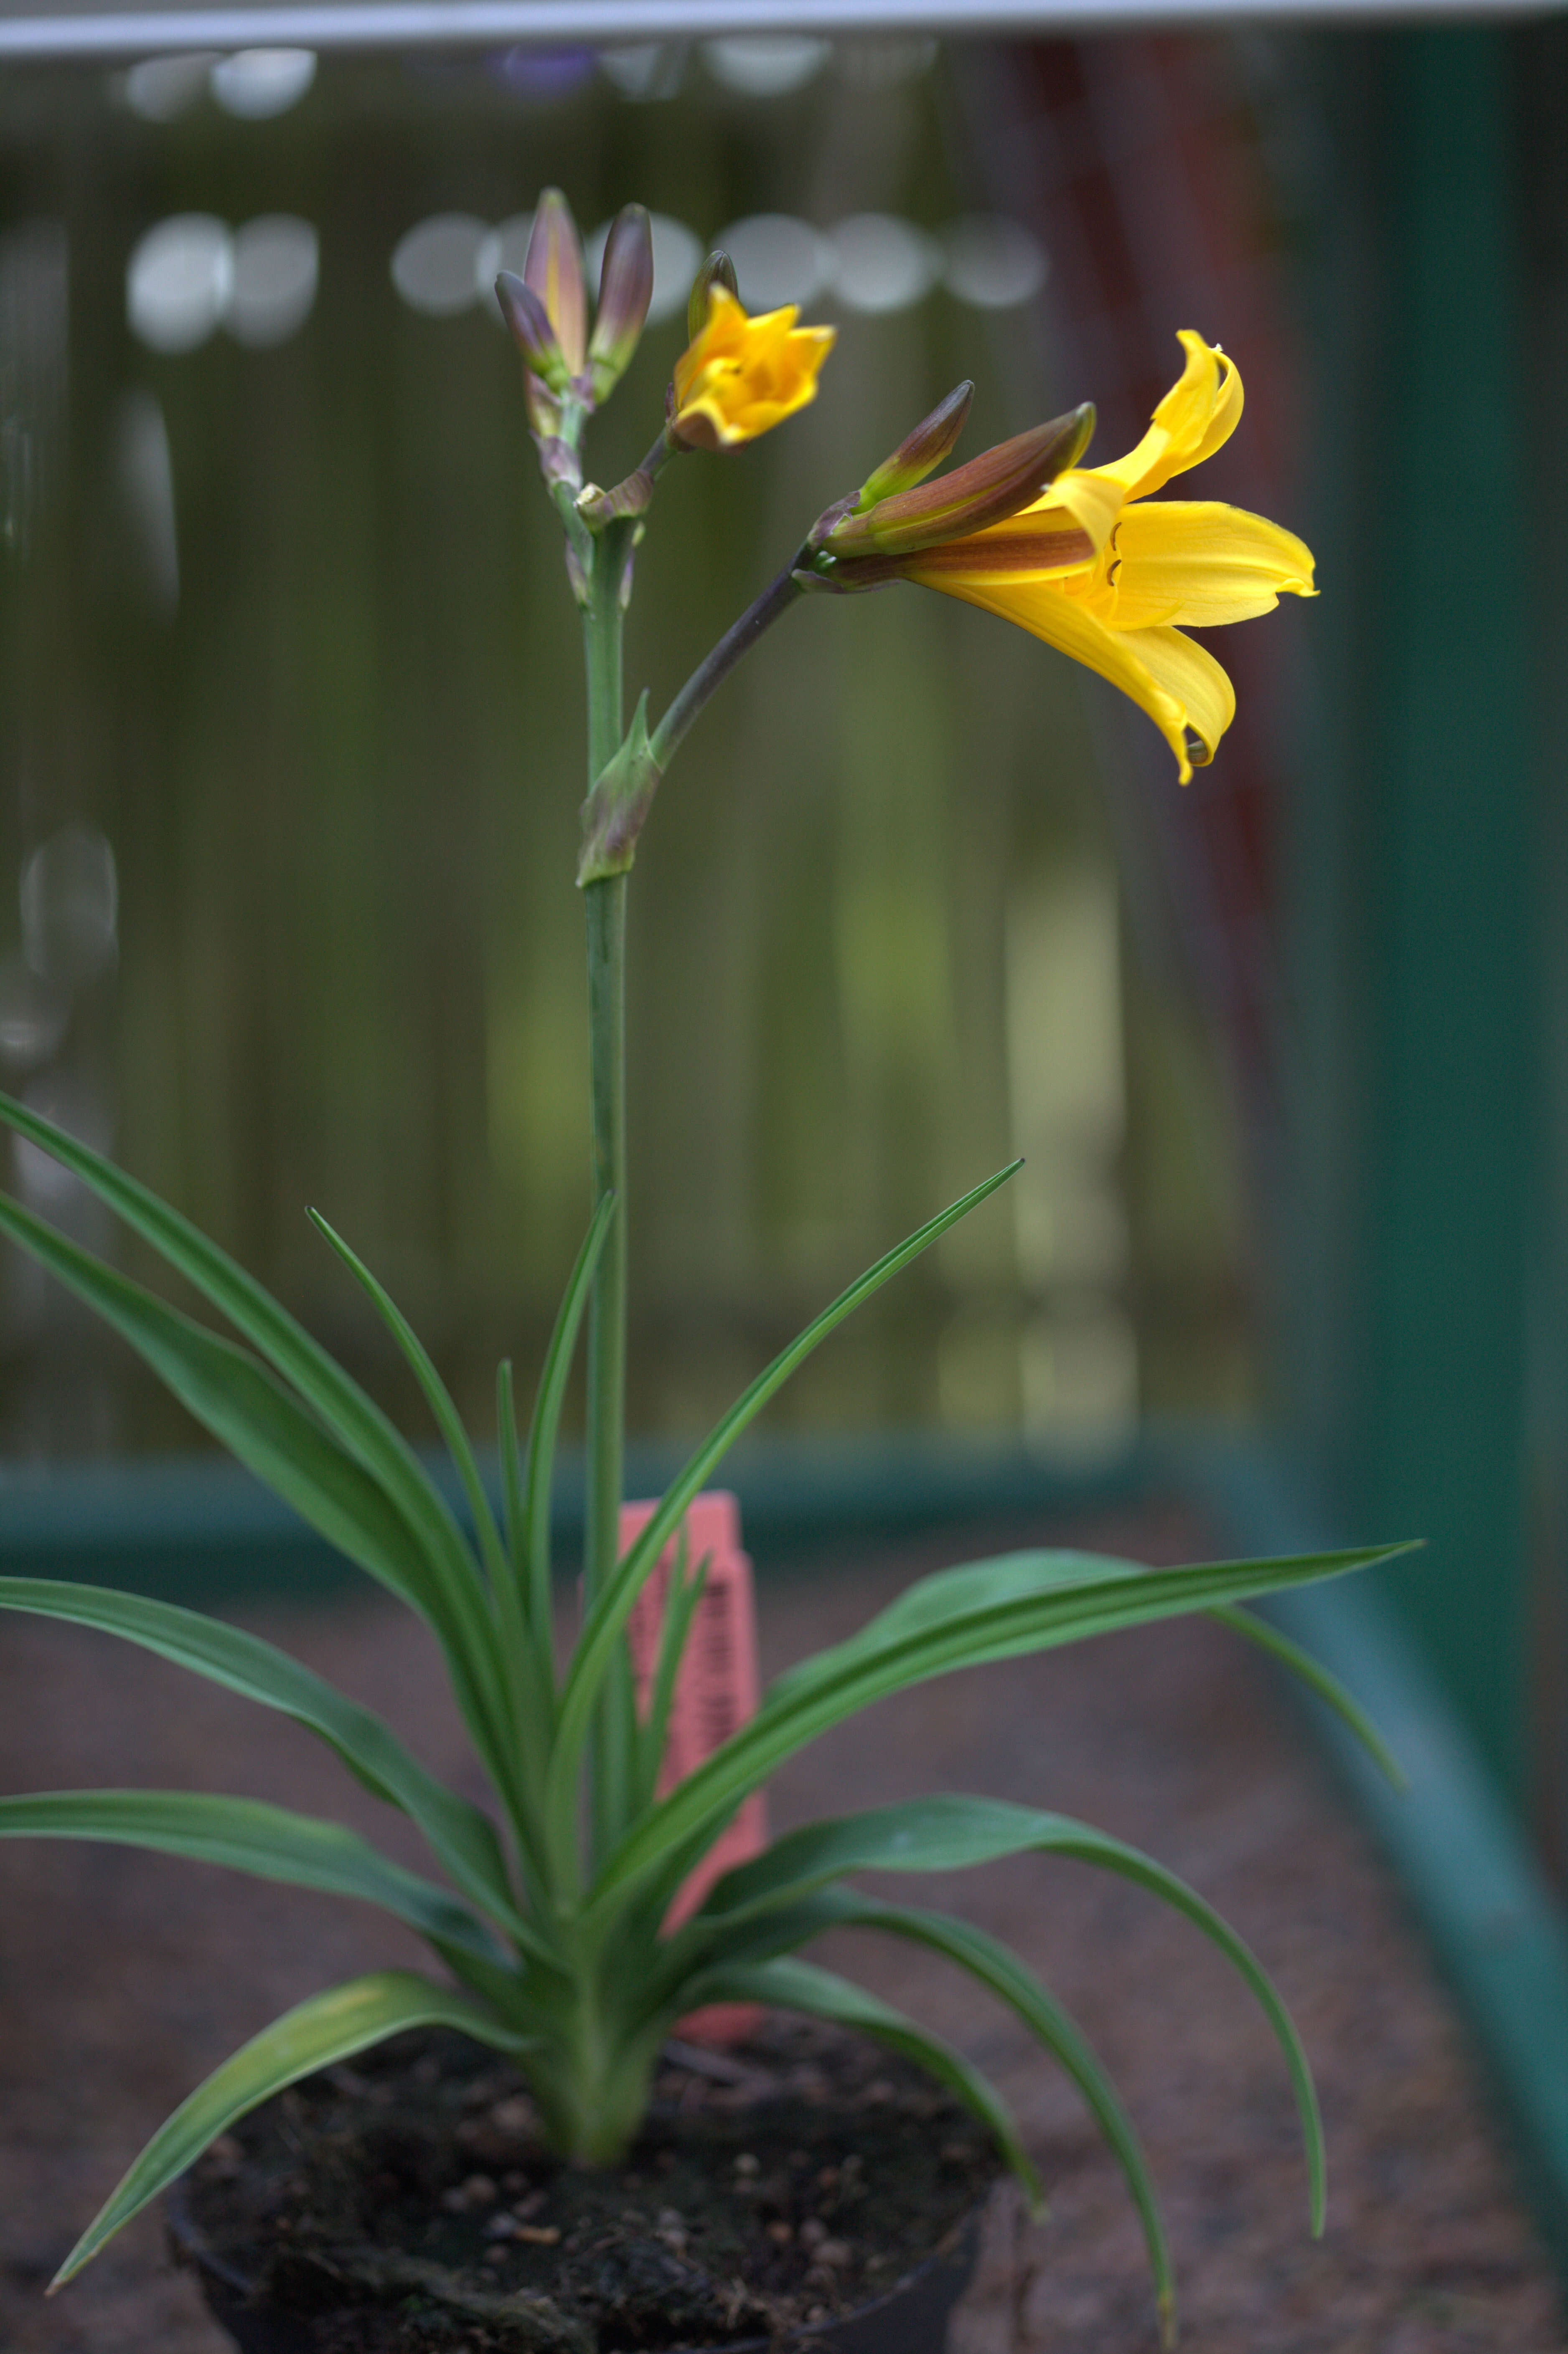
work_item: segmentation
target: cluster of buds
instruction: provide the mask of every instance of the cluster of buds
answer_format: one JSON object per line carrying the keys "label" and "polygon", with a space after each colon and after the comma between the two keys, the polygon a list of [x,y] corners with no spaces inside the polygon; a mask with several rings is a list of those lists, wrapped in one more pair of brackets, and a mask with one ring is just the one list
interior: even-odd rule
{"label": "cluster of buds", "polygon": [[640,339],[652,292],[653,263],[649,214],[641,205],[627,205],[615,218],[606,242],[591,334],[588,329],[583,249],[570,208],[561,191],[551,188],[539,197],[522,275],[503,271],[496,281],[496,299],[525,363],[525,407],[546,472],[572,480],[578,461],[562,426],[567,403],[585,415],[601,404],[627,368]]}
{"label": "cluster of buds", "polygon": [[928,571],[940,552],[1023,513],[1061,475],[1077,464],[1095,429],[1095,409],[1090,403],[1000,444],[952,472],[927,482],[955,446],[967,418],[974,388],[968,381],[956,387],[869,476],[859,491],[826,510],[810,534],[795,578],[802,588],[841,593],[869,589],[908,576],[916,560]]}

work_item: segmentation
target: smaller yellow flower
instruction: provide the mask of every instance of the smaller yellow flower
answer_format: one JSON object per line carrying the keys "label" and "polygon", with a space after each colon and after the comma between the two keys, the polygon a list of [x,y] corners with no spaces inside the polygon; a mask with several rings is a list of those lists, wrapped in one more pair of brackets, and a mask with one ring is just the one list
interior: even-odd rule
{"label": "smaller yellow flower", "polygon": [[672,440],[683,447],[717,451],[736,447],[768,430],[816,398],[818,374],[836,337],[832,327],[797,327],[798,308],[793,305],[751,319],[736,297],[719,282],[709,287],[707,320],[676,364],[673,374],[674,412],[668,429]]}

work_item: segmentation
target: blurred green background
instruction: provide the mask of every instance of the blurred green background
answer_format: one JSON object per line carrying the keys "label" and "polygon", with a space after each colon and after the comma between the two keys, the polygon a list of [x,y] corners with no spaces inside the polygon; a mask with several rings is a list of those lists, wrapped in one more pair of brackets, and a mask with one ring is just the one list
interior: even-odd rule
{"label": "blurred green background", "polygon": [[[988,53],[917,43],[843,45],[768,76],[768,50],[668,53],[641,96],[635,59],[323,60],[298,102],[262,121],[227,111],[202,76],[16,70],[0,92],[1,267],[30,455],[14,468],[0,657],[4,850],[0,1058],[6,1082],[96,1137],[236,1251],[417,1427],[403,1373],[302,1214],[320,1205],[400,1298],[477,1426],[489,1427],[495,1359],[535,1363],[586,1217],[585,1024],[574,846],[583,779],[576,620],[524,426],[516,358],[473,277],[472,236],[525,215],[541,184],[564,186],[587,232],[634,194],[702,245],[736,221],[840,334],[817,407],[741,456],[685,461],[664,478],[639,566],[628,675],[660,705],[802,534],[961,375],[979,386],[963,455],[1097,390],[1054,327],[1044,238],[996,191],[972,109]],[[637,864],[631,920],[632,1426],[691,1436],[821,1301],[894,1238],[1018,1150],[1030,1157],[1018,1184],[810,1363],[781,1403],[780,1427],[1021,1430],[1068,1449],[1114,1450],[1139,1413],[1245,1416],[1259,1398],[1258,1284],[1237,1077],[1171,909],[1160,832],[1181,817],[1173,776],[1150,762],[1111,807],[1103,773],[1124,738],[1109,694],[1032,642],[948,600],[904,590],[802,607],[726,689],[662,791]],[[11,1455],[179,1447],[191,1431],[58,1296],[13,1265],[5,1304],[0,1432]],[[194,214],[240,231],[281,215],[315,230],[320,280],[307,316],[263,346],[199,308],[210,251],[196,240],[161,351],[127,320],[128,273],[149,230]],[[92,896],[90,838],[113,854],[118,940],[100,960],[23,949],[20,885]],[[684,327],[677,299],[595,429],[589,462],[608,482],[647,448]],[[853,275],[819,234],[871,215],[925,235]],[[1248,106],[1246,58],[1221,57],[1234,107]],[[1162,380],[1176,374],[1175,312],[1160,324]]]}

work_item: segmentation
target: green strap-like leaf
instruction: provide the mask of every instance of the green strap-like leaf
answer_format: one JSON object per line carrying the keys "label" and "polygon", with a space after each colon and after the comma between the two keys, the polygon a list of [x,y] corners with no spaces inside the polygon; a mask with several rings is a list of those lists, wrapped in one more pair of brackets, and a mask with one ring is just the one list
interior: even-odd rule
{"label": "green strap-like leaf", "polygon": [[11,1235],[123,1336],[199,1422],[320,1533],[425,1617],[442,1642],[465,1719],[493,1775],[500,1770],[489,1649],[472,1638],[471,1617],[388,1492],[265,1365],[107,1266],[10,1198],[0,1194],[0,1231]]}
{"label": "green strap-like leaf", "polygon": [[[255,1278],[171,1206],[83,1143],[15,1099],[0,1093],[0,1119],[73,1172],[217,1310],[303,1399],[381,1488],[418,1538],[435,1575],[437,1595],[452,1619],[444,1633],[467,1647],[469,1674],[483,1675],[477,1571],[450,1509],[414,1453],[381,1409]],[[16,1239],[32,1248],[30,1238],[16,1231]]]}
{"label": "green strap-like leaf", "polygon": [[523,1480],[512,1360],[503,1358],[497,1366],[496,1397],[498,1449],[501,1462],[504,1536],[515,1582],[524,1576],[524,1519],[523,1502]]}
{"label": "green strap-like leaf", "polygon": [[150,2141],[64,2262],[50,2286],[57,2289],[81,2269],[119,2229],[183,2173],[219,2134],[262,2102],[315,2070],[335,2063],[404,2030],[425,2026],[448,2026],[510,2052],[528,2048],[478,2003],[407,1971],[387,1971],[355,1979],[306,1999],[275,2021],[212,2073],[175,2111]]}
{"label": "green strap-like leaf", "polygon": [[1408,1776],[1369,1715],[1341,1681],[1310,1653],[1268,1622],[1245,1610],[1219,1606],[1207,1615],[1262,1649],[1302,1681],[1357,1737],[1396,1790],[1408,1787]]}
{"label": "green strap-like leaf", "polygon": [[697,1447],[592,1605],[564,1689],[550,1783],[549,1815],[553,1855],[568,1873],[575,1850],[580,1758],[598,1697],[639,1592],[690,1504],[731,1447],[809,1354],[862,1303],[1005,1182],[1022,1163],[1015,1161],[967,1193],[888,1253],[848,1288],[758,1375]]}
{"label": "green strap-like leaf", "polygon": [[692,1982],[692,1995],[696,2001],[752,2001],[821,2018],[864,2033],[915,2062],[955,2094],[991,2130],[1006,2162],[1022,2182],[1036,2212],[1042,2204],[1039,2175],[1023,2147],[1011,2111],[990,2082],[955,2050],[861,1988],[817,1966],[787,1958],[750,1965],[720,1966]]}
{"label": "green strap-like leaf", "polygon": [[505,1953],[474,1915],[441,1889],[385,1857],[355,1833],[341,1825],[255,1800],[204,1793],[111,1789],[58,1791],[0,1797],[0,1837],[54,1837],[105,1841],[164,1852],[376,1904],[430,1939],[471,1953],[483,1963],[504,1965]]}
{"label": "green strap-like leaf", "polygon": [[1148,1565],[1122,1558],[1073,1550],[1033,1549],[953,1566],[918,1579],[848,1638],[787,1669],[769,1686],[768,1700],[794,1698],[803,1690],[831,1678],[853,1659],[882,1652],[895,1640],[969,1619],[979,1611],[1065,1588],[1081,1590],[1094,1585],[1148,1576]]}
{"label": "green strap-like leaf", "polygon": [[384,1286],[321,1213],[312,1208],[306,1214],[368,1297],[414,1374],[449,1451],[467,1499],[482,1554],[493,1582],[499,1586],[505,1574],[501,1542],[472,1447],[453,1399],[427,1350]]}
{"label": "green strap-like leaf", "polygon": [[[1145,1575],[1143,1564],[1071,1551],[1021,1553],[940,1572],[916,1582],[846,1642],[794,1667],[774,1681],[770,1697],[792,1695],[832,1671],[851,1655],[876,1650],[892,1639],[960,1617],[976,1608],[1023,1595],[1097,1579],[1112,1580]],[[1336,1677],[1294,1641],[1252,1613],[1220,1606],[1207,1614],[1265,1650],[1301,1679],[1353,1732],[1397,1788],[1405,1786],[1403,1772],[1364,1710]]]}
{"label": "green strap-like leaf", "polygon": [[503,1548],[471,1443],[453,1399],[428,1352],[385,1288],[321,1214],[313,1209],[307,1214],[373,1304],[418,1381],[463,1487],[490,1582],[490,1596],[481,1606],[485,1615],[486,1654],[499,1659],[510,1704],[504,1715],[508,1731],[500,1746],[505,1767],[503,1794],[520,1849],[535,1887],[539,1850],[538,1826],[523,1757],[538,1744],[540,1729],[529,1722],[540,1704],[539,1662],[533,1658],[508,1555]]}
{"label": "green strap-like leaf", "polygon": [[459,1887],[535,1958],[547,1958],[547,1950],[516,1909],[493,1828],[484,1814],[434,1778],[379,1717],[340,1694],[330,1683],[260,1638],[194,1610],[135,1595],[51,1579],[0,1577],[0,1607],[82,1624],[126,1639],[255,1702],[281,1712],[325,1740],[367,1788],[408,1814]]}
{"label": "green strap-like leaf", "polygon": [[891,1906],[852,1891],[834,1889],[821,1892],[821,1925],[867,1928],[910,1940],[953,1961],[1009,2006],[1073,2080],[1122,2170],[1140,2219],[1156,2289],[1162,2343],[1171,2344],[1175,2334],[1175,2283],[1157,2189],[1135,2128],[1109,2075],[1073,2019],[1033,1973],[1003,1943],[968,1923],[923,1909]]}
{"label": "green strap-like leaf", "polygon": [[1297,2095],[1308,2164],[1314,2231],[1322,2229],[1324,2171],[1320,2124],[1308,2063],[1286,2007],[1255,1956],[1221,1915],[1176,1874],[1140,1850],[1070,1817],[994,1799],[944,1794],[802,1826],[774,1841],[761,1855],[736,1868],[715,1883],[700,1913],[671,1945],[688,1939],[698,1951],[705,1932],[721,1951],[736,1928],[774,1907],[793,1908],[816,1890],[851,1872],[948,1872],[1031,1850],[1064,1855],[1115,1872],[1154,1894],[1192,1921],[1229,1959],[1257,1999],[1280,2043]]}
{"label": "green strap-like leaf", "polygon": [[590,1908],[601,1935],[619,1893],[655,1871],[673,1846],[726,1819],[736,1804],[790,1755],[833,1725],[883,1697],[953,1670],[1057,1646],[1137,1624],[1204,1609],[1349,1572],[1409,1549],[1396,1546],[1267,1562],[1242,1562],[1153,1570],[1010,1593],[1009,1597],[897,1633],[875,1648],[855,1638],[808,1664],[813,1672],[795,1675],[782,1692],[769,1691],[760,1711],[631,1829],[599,1876]]}
{"label": "green strap-like leaf", "polygon": [[1324,2156],[1319,2115],[1308,2062],[1285,2004],[1250,1948],[1220,1914],[1177,1875],[1141,1851],[1074,1819],[1003,1801],[947,1794],[800,1827],[717,1882],[703,1910],[682,1934],[698,1949],[705,1928],[721,1951],[731,1930],[774,1905],[790,1909],[820,1885],[856,1871],[935,1872],[960,1868],[1030,1850],[1064,1855],[1116,1872],[1155,1895],[1194,1924],[1227,1958],[1255,1995],[1281,2045],[1296,2095],[1308,2161],[1313,2231],[1322,2229],[1325,2192]]}
{"label": "green strap-like leaf", "polygon": [[762,1852],[729,1871],[715,1884],[692,1926],[711,1924],[717,1935],[774,1905],[788,1904],[849,1873],[868,1871],[936,1872],[959,1870],[1027,1851],[1083,1853],[1092,1845],[1097,1861],[1116,1860],[1133,1851],[1073,1818],[1002,1800],[945,1793],[842,1817],[811,1821],[779,1836]]}
{"label": "green strap-like leaf", "polygon": [[523,1506],[527,1614],[537,1640],[548,1649],[552,1640],[551,1521],[553,1478],[560,1417],[581,1322],[616,1210],[617,1195],[609,1192],[599,1201],[564,1292],[542,1370],[529,1436]]}
{"label": "green strap-like leaf", "polygon": [[694,1569],[688,1569],[689,1547],[683,1527],[664,1602],[655,1670],[651,1683],[647,1715],[639,1731],[640,1761],[635,1807],[638,1811],[652,1804],[666,1746],[674,1695],[687,1641],[707,1583],[713,1556],[705,1553]]}

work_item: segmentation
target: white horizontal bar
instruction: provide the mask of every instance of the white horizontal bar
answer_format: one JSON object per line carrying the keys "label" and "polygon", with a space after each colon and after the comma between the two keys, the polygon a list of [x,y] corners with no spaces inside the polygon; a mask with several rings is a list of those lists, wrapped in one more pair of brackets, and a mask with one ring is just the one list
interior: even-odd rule
{"label": "white horizontal bar", "polygon": [[1551,13],[1550,0],[252,0],[252,5],[159,8],[71,2],[46,10],[0,0],[0,58],[126,58],[195,49],[286,46],[323,50],[590,44],[613,45],[742,34],[1081,34],[1165,27],[1265,21],[1322,24],[1527,17]]}

